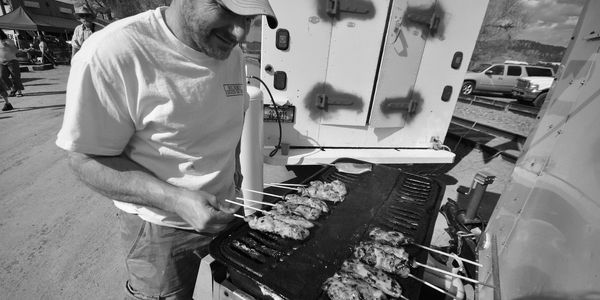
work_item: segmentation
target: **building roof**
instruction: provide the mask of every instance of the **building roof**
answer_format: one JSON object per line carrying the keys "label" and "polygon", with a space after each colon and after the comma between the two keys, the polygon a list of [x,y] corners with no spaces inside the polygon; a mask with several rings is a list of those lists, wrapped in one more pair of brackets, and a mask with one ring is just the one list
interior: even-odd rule
{"label": "building roof", "polygon": [[23,7],[19,7],[8,14],[0,16],[0,28],[18,30],[25,30],[57,32],[72,31],[80,23],[73,18],[72,19],[49,16],[39,15],[27,12]]}

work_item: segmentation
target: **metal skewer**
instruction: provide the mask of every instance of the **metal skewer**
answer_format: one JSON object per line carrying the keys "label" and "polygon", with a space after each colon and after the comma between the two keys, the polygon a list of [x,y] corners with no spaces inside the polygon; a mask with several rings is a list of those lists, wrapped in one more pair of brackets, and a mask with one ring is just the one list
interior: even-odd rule
{"label": "metal skewer", "polygon": [[409,273],[408,276],[409,277],[430,287],[452,298],[452,299],[456,299],[456,295],[454,295],[445,290],[442,289],[428,282],[421,279]]}
{"label": "metal skewer", "polygon": [[234,204],[236,204],[243,207],[255,210],[260,212],[264,214],[271,214],[271,212],[267,211],[257,208],[247,205],[243,204],[233,201],[226,199],[225,200],[225,201]]}
{"label": "metal skewer", "polygon": [[233,214],[234,216],[240,218],[245,219],[245,217],[241,215],[237,214]]}
{"label": "metal skewer", "polygon": [[267,193],[259,191],[257,191],[245,188],[241,188],[241,190],[252,192],[265,195],[279,198],[284,199],[284,197],[279,195]]}
{"label": "metal skewer", "polygon": [[275,204],[254,200],[238,197],[235,198],[238,200],[239,200],[251,202],[265,205],[270,206],[275,206]]}
{"label": "metal skewer", "polygon": [[466,259],[462,258],[457,255],[450,254],[445,252],[441,251],[425,246],[414,243],[412,244],[414,245],[421,248],[449,257],[465,262],[475,265],[479,267],[483,267],[483,265],[479,263]]}
{"label": "metal skewer", "polygon": [[437,268],[424,264],[422,264],[416,261],[413,261],[413,264],[417,266],[421,266],[422,267],[430,270],[439,272],[447,275],[465,280],[474,283],[494,288],[494,286],[475,280],[467,277],[450,272]]}
{"label": "metal skewer", "polygon": [[300,187],[284,186],[276,184],[263,184],[266,186],[276,187],[278,188],[287,189],[291,190],[298,191],[298,188]]}
{"label": "metal skewer", "polygon": [[[308,185],[304,184],[300,184],[284,183],[270,183],[270,184],[282,186],[288,186],[301,187],[305,187]],[[266,183],[265,185],[267,185]]]}

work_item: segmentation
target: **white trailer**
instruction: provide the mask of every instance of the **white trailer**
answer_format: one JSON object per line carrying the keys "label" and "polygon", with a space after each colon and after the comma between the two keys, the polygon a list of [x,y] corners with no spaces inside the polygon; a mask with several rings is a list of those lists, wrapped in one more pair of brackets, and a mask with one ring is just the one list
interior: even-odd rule
{"label": "white trailer", "polygon": [[[279,27],[273,30],[264,25],[262,30],[260,76],[266,87],[262,87],[264,98],[264,153],[265,163],[283,165],[327,163],[341,157],[353,158],[376,163],[451,163],[455,157],[443,145],[460,89],[488,4],[488,0],[392,0],[388,1],[340,0],[313,0],[307,1],[271,0],[271,4],[279,20]],[[279,150],[275,156],[269,155],[275,147]],[[281,120],[281,134],[277,120]],[[276,113],[273,103],[279,107]]]}

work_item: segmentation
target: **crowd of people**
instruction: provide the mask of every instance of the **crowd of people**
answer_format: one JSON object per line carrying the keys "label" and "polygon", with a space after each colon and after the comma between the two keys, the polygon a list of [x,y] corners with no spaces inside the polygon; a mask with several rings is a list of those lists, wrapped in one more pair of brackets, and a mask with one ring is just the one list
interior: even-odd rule
{"label": "crowd of people", "polygon": [[[33,41],[29,43],[29,48],[20,50],[11,38],[0,28],[0,96],[4,101],[4,105],[1,111],[9,111],[14,109],[14,108],[8,97],[22,97],[24,88],[21,78],[20,67],[20,63],[17,56],[21,52],[26,54],[28,62],[33,63],[38,62],[38,56],[40,59],[39,63],[56,65],[57,63],[53,53],[48,44],[47,38],[43,35],[36,36]],[[88,6],[84,5],[75,8],[75,17],[82,23],[75,28],[71,43],[72,50],[70,56],[74,56],[81,47],[84,41],[90,37],[97,29],[94,24],[95,14]]]}

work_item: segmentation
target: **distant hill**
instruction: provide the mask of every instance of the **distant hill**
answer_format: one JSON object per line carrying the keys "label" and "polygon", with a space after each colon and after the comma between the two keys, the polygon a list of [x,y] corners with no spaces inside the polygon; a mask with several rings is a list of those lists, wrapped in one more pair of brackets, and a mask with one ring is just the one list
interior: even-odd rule
{"label": "distant hill", "polygon": [[564,47],[547,45],[528,40],[493,40],[489,41],[477,41],[474,52],[470,63],[470,67],[476,66],[483,63],[495,63],[502,62],[506,60],[524,61],[531,64],[535,64],[541,61],[546,62],[560,62],[567,49]]}

